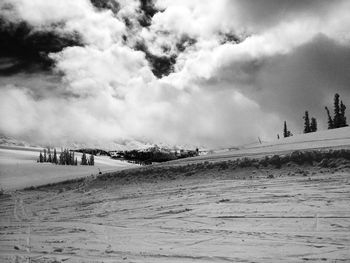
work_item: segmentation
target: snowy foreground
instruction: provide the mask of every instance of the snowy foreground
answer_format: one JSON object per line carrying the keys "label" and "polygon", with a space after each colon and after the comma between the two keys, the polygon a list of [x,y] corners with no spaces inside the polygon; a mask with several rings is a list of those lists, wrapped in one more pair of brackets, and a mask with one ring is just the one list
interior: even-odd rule
{"label": "snowy foreground", "polygon": [[[287,176],[288,170],[272,171],[268,169],[259,171],[242,171],[226,178],[219,178],[216,174],[204,178],[182,179],[149,183],[134,183],[110,186],[108,182],[91,188],[76,184],[50,187],[37,190],[16,192],[1,197],[0,234],[0,262],[25,262],[29,258],[34,262],[229,262],[296,262],[309,261],[348,262],[350,258],[350,184],[349,169],[331,173],[326,169],[317,170],[310,169],[307,176]],[[266,178],[272,173],[277,178],[271,179]]]}
{"label": "snowy foreground", "polygon": [[[0,262],[213,262],[350,262],[350,151],[344,151],[334,157],[328,151],[324,154],[302,155],[307,161],[299,163],[298,155],[284,156],[288,148],[309,149],[349,149],[349,128],[338,131],[327,131],[318,144],[306,140],[304,135],[293,138],[294,142],[275,144],[266,147],[243,149],[239,151],[173,162],[166,164],[107,173],[99,177],[94,176],[20,191],[7,191],[0,196]],[[253,154],[256,159],[265,155],[267,150],[269,155],[280,153],[282,159],[272,158],[265,164],[262,158],[251,161],[235,159]],[[248,154],[243,151],[254,151]]]}

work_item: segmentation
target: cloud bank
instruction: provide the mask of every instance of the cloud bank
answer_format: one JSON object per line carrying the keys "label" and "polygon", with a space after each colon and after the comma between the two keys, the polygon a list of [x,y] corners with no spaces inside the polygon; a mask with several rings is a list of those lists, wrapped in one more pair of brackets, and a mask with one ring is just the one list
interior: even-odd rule
{"label": "cloud bank", "polygon": [[294,134],[302,131],[302,116],[305,109],[318,119],[320,128],[325,128],[326,117],[324,111],[324,105],[331,105],[334,93],[339,92],[345,104],[350,105],[350,18],[346,11],[350,9],[349,1],[308,1],[268,0],[261,1],[239,0],[150,1],[78,0],[73,1],[59,0],[5,0],[0,5],[0,36],[7,41],[1,41],[0,66],[0,133],[39,143],[61,144],[78,143],[107,146],[114,142],[137,141],[152,143],[181,144],[212,147],[222,147],[254,142],[259,137],[266,140],[275,138],[281,131],[285,119]]}

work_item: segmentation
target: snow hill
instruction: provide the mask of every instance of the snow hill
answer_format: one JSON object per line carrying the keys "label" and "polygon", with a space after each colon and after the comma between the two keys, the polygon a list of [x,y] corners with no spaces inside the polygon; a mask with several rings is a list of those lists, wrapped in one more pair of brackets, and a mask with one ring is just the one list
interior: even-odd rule
{"label": "snow hill", "polygon": [[269,142],[264,142],[261,144],[253,144],[242,146],[238,149],[229,150],[201,156],[180,160],[172,161],[173,163],[207,161],[218,161],[222,159],[226,159],[248,157],[257,157],[267,155],[288,153],[297,150],[303,150],[337,148],[350,148],[350,127],[341,128],[321,131],[312,133],[296,135],[287,138],[283,138]]}

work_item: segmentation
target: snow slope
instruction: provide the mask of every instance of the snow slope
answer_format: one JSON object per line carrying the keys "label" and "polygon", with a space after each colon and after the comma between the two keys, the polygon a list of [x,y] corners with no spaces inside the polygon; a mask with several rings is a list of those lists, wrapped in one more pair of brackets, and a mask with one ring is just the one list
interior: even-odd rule
{"label": "snow slope", "polygon": [[264,142],[261,144],[254,144],[240,147],[239,149],[206,155],[174,161],[171,163],[182,163],[204,161],[209,161],[247,157],[258,157],[267,155],[288,153],[297,150],[339,148],[350,148],[350,127],[345,127],[336,129],[328,130],[305,134],[296,135],[288,138],[283,138],[269,142]]}
{"label": "snow slope", "polygon": [[[105,156],[95,156],[95,166],[64,166],[47,163],[37,163],[36,161],[38,157],[38,149],[30,148],[20,148],[16,147],[11,149],[11,147],[7,147],[5,148],[0,148],[0,186],[4,189],[15,189],[62,181],[79,177],[88,176],[92,174],[98,174],[99,169],[103,172],[123,169],[128,167],[132,167],[136,166],[125,162],[114,160]],[[80,159],[81,155],[80,153],[74,154]]]}
{"label": "snow slope", "polygon": [[57,186],[36,191],[19,191],[0,199],[0,262],[98,262],[173,263],[276,262],[350,262],[350,189],[349,174],[344,172],[317,174],[317,167],[308,177],[300,176],[286,176],[286,171],[275,170],[275,179],[267,179],[266,175],[272,171],[256,171],[253,179],[249,179],[252,171],[242,171],[226,178],[217,173],[211,177],[194,179],[188,177],[182,180],[170,180],[154,183],[115,184],[106,181],[103,186],[96,186],[80,191],[72,185]]}
{"label": "snow slope", "polygon": [[285,148],[302,149],[316,148],[327,147],[332,147],[339,146],[350,145],[350,127],[341,128],[321,131],[313,133],[303,134],[292,136],[293,137],[284,138],[270,142],[265,142],[260,145],[252,145],[244,148],[251,148],[249,149],[258,148],[266,148],[268,147],[276,149],[287,149]]}

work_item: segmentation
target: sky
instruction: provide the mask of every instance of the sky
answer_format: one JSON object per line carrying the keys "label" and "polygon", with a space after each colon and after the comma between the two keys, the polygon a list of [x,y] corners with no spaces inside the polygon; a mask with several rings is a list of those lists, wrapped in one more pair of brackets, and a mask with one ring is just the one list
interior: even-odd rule
{"label": "sky", "polygon": [[260,138],[265,141],[274,139],[282,132],[284,120],[293,134],[302,133],[304,111],[317,118],[319,129],[327,129],[325,106],[332,107],[334,93],[339,93],[345,105],[350,105],[350,1],[306,0],[302,1],[284,0],[112,0],[1,0],[0,5],[0,134],[40,144],[65,145],[74,143],[112,148],[114,144],[135,147],[142,144],[188,145],[213,148],[228,147],[255,142]]}

